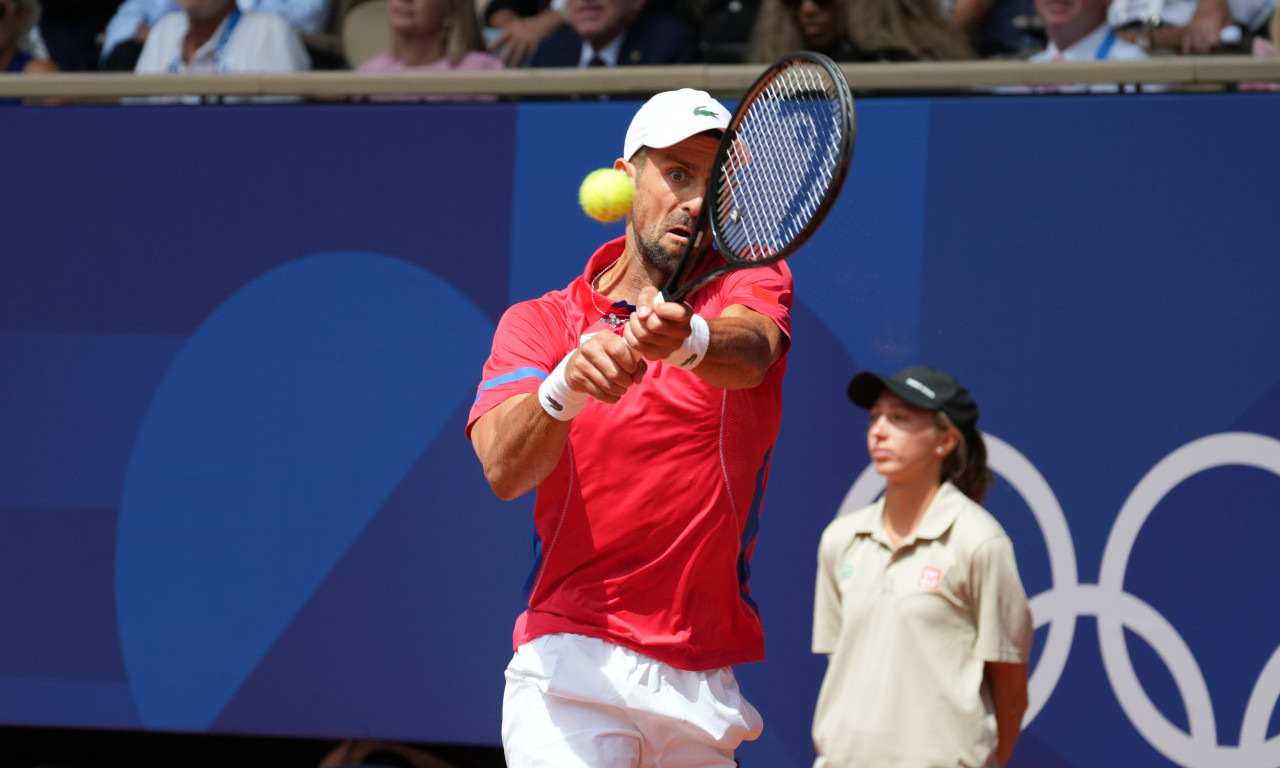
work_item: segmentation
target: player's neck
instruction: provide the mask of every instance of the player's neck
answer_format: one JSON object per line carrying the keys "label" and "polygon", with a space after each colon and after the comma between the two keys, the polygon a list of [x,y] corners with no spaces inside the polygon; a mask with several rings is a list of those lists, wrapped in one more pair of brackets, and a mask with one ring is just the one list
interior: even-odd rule
{"label": "player's neck", "polygon": [[895,547],[914,534],[933,500],[940,486],[936,483],[891,483],[887,485],[884,496],[885,500],[883,522],[886,534]]}
{"label": "player's neck", "polygon": [[647,286],[660,286],[663,278],[660,272],[637,254],[625,249],[623,254],[617,260],[598,275],[594,285],[598,292],[614,300],[621,300],[634,304],[641,290]]}

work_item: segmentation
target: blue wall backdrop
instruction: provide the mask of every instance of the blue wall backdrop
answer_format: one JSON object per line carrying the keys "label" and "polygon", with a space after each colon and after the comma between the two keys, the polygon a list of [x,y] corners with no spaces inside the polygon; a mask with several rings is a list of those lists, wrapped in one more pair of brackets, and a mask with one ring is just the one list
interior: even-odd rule
{"label": "blue wall backdrop", "polygon": [[[0,689],[0,722],[8,724],[497,744],[503,669],[531,555],[531,498],[503,504],[491,495],[462,429],[496,320],[508,304],[567,284],[596,245],[622,231],[587,219],[576,207],[576,185],[588,171],[614,162],[635,101],[476,105],[9,109],[0,114],[9,193],[0,215]],[[843,398],[852,374],[925,362],[955,371],[980,400],[998,482],[988,505],[1012,535],[1037,626],[1029,715],[1014,767],[1280,767],[1280,574],[1270,545],[1280,531],[1280,269],[1276,268],[1280,95],[1266,94],[862,99],[857,157],[842,199],[825,227],[792,262],[798,289],[785,409],[750,587],[766,618],[769,660],[739,670],[745,690],[767,717],[764,737],[739,751],[743,766],[801,768],[814,759],[807,727],[825,662],[807,651],[817,537],[838,510],[866,502],[879,491],[862,443],[865,417]]]}

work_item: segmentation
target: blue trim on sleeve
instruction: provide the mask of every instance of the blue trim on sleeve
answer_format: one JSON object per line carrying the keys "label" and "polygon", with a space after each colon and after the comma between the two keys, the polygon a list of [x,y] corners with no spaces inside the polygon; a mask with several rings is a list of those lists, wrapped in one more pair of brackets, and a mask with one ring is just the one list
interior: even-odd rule
{"label": "blue trim on sleeve", "polygon": [[485,391],[498,386],[525,378],[534,377],[540,380],[545,380],[549,374],[541,369],[530,367],[525,367],[507,373],[488,381],[482,382],[474,402],[478,402],[481,396]]}

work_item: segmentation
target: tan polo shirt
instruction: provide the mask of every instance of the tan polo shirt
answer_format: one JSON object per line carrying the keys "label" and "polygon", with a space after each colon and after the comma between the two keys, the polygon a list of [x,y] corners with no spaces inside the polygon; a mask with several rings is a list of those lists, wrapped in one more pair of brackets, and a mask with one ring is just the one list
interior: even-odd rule
{"label": "tan polo shirt", "polygon": [[883,500],[831,522],[820,541],[812,651],[831,655],[814,716],[813,735],[819,756],[814,768],[991,768],[995,766],[996,726],[989,688],[984,679],[984,662],[1029,663],[1033,626],[1010,540],[997,521],[949,482],[940,487],[915,534],[894,551],[882,526]]}

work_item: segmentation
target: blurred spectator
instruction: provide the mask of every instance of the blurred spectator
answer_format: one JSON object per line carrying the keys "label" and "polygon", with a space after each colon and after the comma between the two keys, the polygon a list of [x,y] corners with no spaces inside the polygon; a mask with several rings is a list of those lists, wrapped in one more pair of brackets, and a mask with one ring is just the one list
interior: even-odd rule
{"label": "blurred spectator", "polygon": [[972,59],[973,53],[961,34],[943,17],[935,0],[764,0],[756,24],[751,60],[758,63],[770,63],[791,51],[802,49],[817,51],[844,62]]}
{"label": "blurred spectator", "polygon": [[1112,26],[1121,30],[1121,36],[1148,50],[1163,50],[1190,54],[1205,53],[1243,43],[1244,36],[1263,30],[1277,8],[1277,0],[1116,0],[1110,9],[1109,20]]}
{"label": "blurred spectator", "polygon": [[[1251,47],[1251,55],[1255,57],[1272,58],[1280,57],[1280,50],[1277,46],[1275,41],[1280,40],[1280,15],[1274,15],[1269,26],[1269,38],[1260,36],[1254,38]],[[1280,82],[1268,81],[1250,81],[1239,83],[1238,89],[1242,91],[1280,91]]]}
{"label": "blurred spectator", "polygon": [[658,11],[645,9],[645,0],[567,0],[568,25],[545,39],[533,55],[531,67],[566,67],[652,65],[687,63],[696,59],[697,42],[691,28],[674,17]]}
{"label": "blurred spectator", "polygon": [[178,0],[180,12],[169,14],[160,19],[147,37],[135,71],[139,73],[194,72],[208,73],[231,72],[273,72],[307,70],[311,64],[298,34],[283,17],[275,13],[241,10],[234,0]]}
{"label": "blurred spectator", "polygon": [[41,17],[39,25],[41,35],[52,59],[61,71],[84,71],[97,69],[100,55],[100,37],[121,0],[43,0]]}
{"label": "blurred spectator", "polygon": [[[0,0],[0,72],[13,73],[44,73],[57,72],[59,68],[51,61],[34,55],[31,49],[31,30],[39,22],[40,8],[38,0]],[[16,103],[15,99],[6,103]]]}
{"label": "blurred spectator", "polygon": [[[491,0],[484,8],[485,35],[490,51],[502,57],[507,67],[530,66],[533,54],[544,39],[568,26],[568,0]],[[643,14],[655,13],[673,17],[692,29],[696,29],[703,17],[717,5],[731,4],[737,7],[743,7],[743,0],[648,0],[644,5]],[[750,6],[752,18],[760,0],[745,0]]]}
{"label": "blurred spectator", "polygon": [[[1137,45],[1118,38],[1116,31],[1106,23],[1109,0],[1036,0],[1037,11],[1044,24],[1049,43],[1046,49],[1029,58],[1034,62],[1125,60],[1139,60],[1148,58],[1147,53]],[[1052,86],[1032,89],[1041,92],[1077,92],[1114,93],[1121,89],[1117,83],[1095,83],[1089,84]]]}
{"label": "blurred spectator", "polygon": [[980,57],[1016,57],[1041,48],[1045,42],[1033,32],[1035,16],[1034,0],[939,0],[952,23],[965,34]]}
{"label": "blurred spectator", "polygon": [[[362,63],[356,70],[362,72],[385,72],[495,70],[503,68],[503,61],[485,51],[472,0],[389,0],[386,7],[387,19],[392,31],[392,47],[390,53],[380,54]],[[413,100],[436,101],[481,100],[475,96],[420,95],[375,97],[371,100]]]}
{"label": "blurred spectator", "polygon": [[1133,60],[1148,58],[1147,54],[1138,46],[1117,38],[1116,31],[1107,24],[1108,0],[1036,0],[1036,9],[1044,24],[1049,43],[1045,50],[1031,57],[1031,61]]}
{"label": "blurred spectator", "polygon": [[500,54],[506,67],[517,67],[526,64],[542,41],[565,26],[565,0],[491,0],[485,9],[485,23],[491,31],[489,45],[490,51]]}
{"label": "blurred spectator", "polygon": [[[102,69],[132,71],[150,32],[162,17],[180,9],[176,0],[124,0],[107,26],[102,51]],[[279,13],[300,33],[315,33],[322,29],[327,20],[331,0],[239,0],[238,4],[242,11],[261,11]]]}
{"label": "blurred spectator", "polygon": [[744,63],[749,59],[752,34],[761,4],[761,0],[691,0],[688,4],[695,15],[694,20],[698,34],[700,58],[707,63]]}

